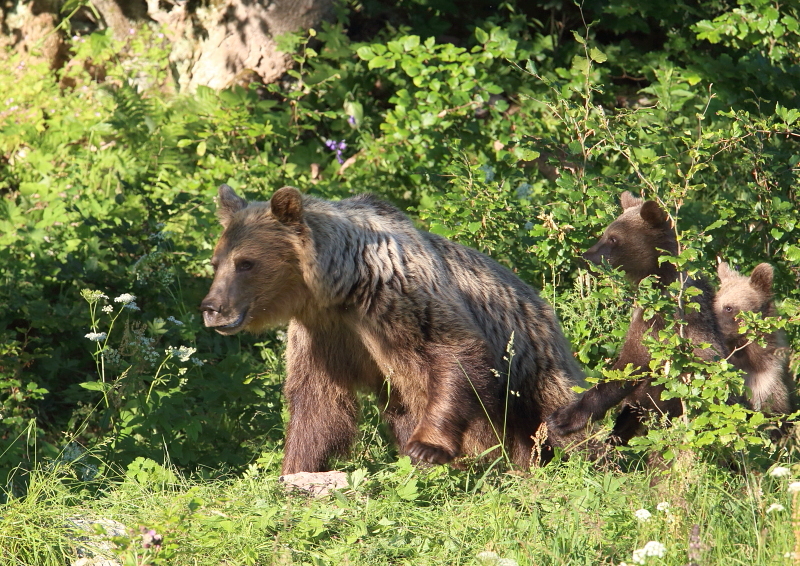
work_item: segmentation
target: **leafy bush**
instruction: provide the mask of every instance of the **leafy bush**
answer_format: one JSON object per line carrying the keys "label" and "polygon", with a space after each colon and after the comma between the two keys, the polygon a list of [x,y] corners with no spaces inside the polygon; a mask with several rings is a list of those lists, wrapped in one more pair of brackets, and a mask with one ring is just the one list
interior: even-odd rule
{"label": "leafy bush", "polygon": [[[213,215],[215,187],[224,181],[250,198],[264,198],[287,183],[330,199],[370,190],[409,209],[425,227],[486,252],[518,272],[556,306],[586,372],[600,379],[627,326],[628,299],[659,309],[674,309],[675,299],[632,294],[617,278],[588,276],[578,259],[616,215],[622,189],[659,199],[676,221],[681,245],[680,267],[690,272],[713,273],[718,255],[746,272],[765,259],[776,266],[776,291],[784,318],[797,322],[800,224],[796,221],[798,145],[796,9],[742,0],[738,9],[716,1],[700,7],[621,0],[585,7],[598,21],[585,27],[572,7],[554,8],[543,24],[506,3],[488,19],[473,22],[455,44],[428,35],[443,19],[422,22],[418,11],[362,43],[347,35],[351,19],[369,17],[359,5],[307,36],[283,37],[282,46],[295,54],[296,68],[276,84],[176,95],[160,30],[144,26],[122,43],[104,31],[70,40],[71,63],[55,72],[10,53],[0,64],[13,81],[0,82],[0,320],[2,405],[0,473],[42,455],[53,457],[73,438],[100,451],[104,463],[124,465],[142,456],[162,461],[165,455],[185,468],[238,466],[278,446],[282,437],[280,388],[282,343],[277,336],[224,338],[202,329],[196,310],[212,275],[207,264],[219,229]],[[662,449],[679,444],[720,449],[764,442],[751,433],[759,417],[723,402],[733,378],[721,367],[692,369],[692,387],[670,377],[690,410],[690,428],[653,432],[646,445]],[[140,311],[116,311],[113,330],[97,295],[89,309],[80,293],[87,288],[112,298],[133,293]],[[653,345],[658,366],[671,359],[674,374],[686,348],[679,341]],[[204,365],[181,365],[166,350],[191,347]],[[796,324],[786,326],[795,351],[800,341]],[[101,343],[84,338],[88,332],[107,332]],[[148,362],[141,349],[147,340],[155,360]]]}

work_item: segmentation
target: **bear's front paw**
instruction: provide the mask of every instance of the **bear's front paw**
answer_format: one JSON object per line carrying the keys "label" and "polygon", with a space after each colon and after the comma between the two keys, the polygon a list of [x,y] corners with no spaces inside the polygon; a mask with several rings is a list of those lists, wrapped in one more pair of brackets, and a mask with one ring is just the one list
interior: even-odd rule
{"label": "bear's front paw", "polygon": [[585,428],[590,416],[583,411],[575,404],[571,404],[564,407],[559,408],[547,417],[547,425],[549,430],[561,435],[565,435],[577,432]]}
{"label": "bear's front paw", "polygon": [[445,464],[453,460],[457,456],[440,447],[435,446],[416,440],[411,440],[406,444],[405,451],[413,460],[435,464]]}

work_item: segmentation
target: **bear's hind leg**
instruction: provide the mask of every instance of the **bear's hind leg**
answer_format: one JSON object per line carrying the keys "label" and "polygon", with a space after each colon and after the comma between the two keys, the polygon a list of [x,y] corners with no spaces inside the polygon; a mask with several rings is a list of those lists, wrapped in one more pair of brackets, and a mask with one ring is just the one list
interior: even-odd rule
{"label": "bear's hind leg", "polygon": [[403,450],[415,460],[438,464],[444,464],[461,455],[465,430],[472,419],[496,415],[496,409],[490,402],[491,397],[483,391],[487,388],[488,365],[482,352],[482,347],[462,348],[455,352],[451,348],[441,347],[437,352],[428,352],[427,403],[419,422]]}

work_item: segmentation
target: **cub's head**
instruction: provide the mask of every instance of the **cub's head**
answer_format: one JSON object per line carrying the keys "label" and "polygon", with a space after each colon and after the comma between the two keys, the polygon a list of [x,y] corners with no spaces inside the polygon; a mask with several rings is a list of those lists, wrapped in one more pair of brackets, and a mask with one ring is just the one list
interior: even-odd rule
{"label": "cub's head", "polygon": [[770,264],[762,263],[756,266],[749,277],[741,275],[730,267],[727,263],[721,262],[718,267],[718,273],[721,284],[714,301],[714,310],[721,332],[732,347],[742,337],[738,332],[738,324],[735,317],[742,311],[758,312],[766,316],[773,316],[773,269]]}
{"label": "cub's head", "polygon": [[655,201],[644,201],[625,190],[621,196],[623,213],[608,226],[597,243],[581,256],[585,259],[598,265],[606,260],[612,267],[622,269],[630,281],[638,282],[646,276],[660,274],[658,258],[663,254],[677,254],[677,242],[672,223],[667,214]]}
{"label": "cub's head", "polygon": [[270,202],[248,202],[241,198],[227,185],[221,185],[219,190],[217,215],[224,229],[215,249],[211,262],[215,273],[211,288],[201,305],[205,324],[223,334],[234,334],[242,330],[257,332],[269,327],[287,322],[304,303],[306,290],[300,270],[298,256],[306,228],[303,222],[303,203],[301,194],[295,188],[285,187],[275,192]]}

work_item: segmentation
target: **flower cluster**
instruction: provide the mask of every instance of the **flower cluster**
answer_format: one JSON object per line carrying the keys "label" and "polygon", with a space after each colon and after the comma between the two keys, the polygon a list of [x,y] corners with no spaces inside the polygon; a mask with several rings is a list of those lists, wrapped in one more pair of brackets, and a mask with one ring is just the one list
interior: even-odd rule
{"label": "flower cluster", "polygon": [[144,527],[140,527],[140,531],[142,534],[142,547],[146,549],[152,548],[157,551],[160,550],[161,546],[163,542],[163,537],[159,534],[153,529],[147,529]]}
{"label": "flower cluster", "polygon": [[85,337],[92,341],[97,342],[99,342],[106,339],[108,333],[104,332],[90,332],[85,335]]}
{"label": "flower cluster", "polygon": [[127,308],[133,310],[139,310],[139,307],[137,306],[135,301],[136,297],[135,295],[128,293],[123,293],[114,299],[114,301],[122,303],[124,308]]}
{"label": "flower cluster", "polygon": [[476,557],[480,563],[489,566],[517,566],[518,564],[516,560],[509,558],[501,558],[496,552],[490,551],[482,551],[476,555]]}
{"label": "flower cluster", "polygon": [[343,152],[347,147],[346,141],[342,140],[338,141],[332,140],[327,140],[324,145],[330,150],[336,152],[336,160],[341,164],[345,162],[342,156]]}
{"label": "flower cluster", "polygon": [[169,346],[166,351],[167,355],[173,357],[177,357],[181,362],[185,362],[189,360],[194,353],[196,352],[196,348],[185,346],[181,346],[176,348]]}
{"label": "flower cluster", "polygon": [[652,515],[647,509],[642,508],[635,511],[634,514],[635,518],[641,522],[645,522],[649,521]]}
{"label": "flower cluster", "polygon": [[83,289],[81,292],[81,296],[88,302],[92,305],[101,299],[108,299],[108,296],[99,291],[87,289]]}
{"label": "flower cluster", "polygon": [[792,474],[790,468],[782,466],[776,466],[769,472],[770,476],[777,478],[788,477]]}
{"label": "flower cluster", "polygon": [[666,551],[666,547],[661,543],[657,541],[648,541],[644,547],[633,551],[632,561],[636,564],[645,564],[648,557],[653,556],[658,558],[663,557]]}

